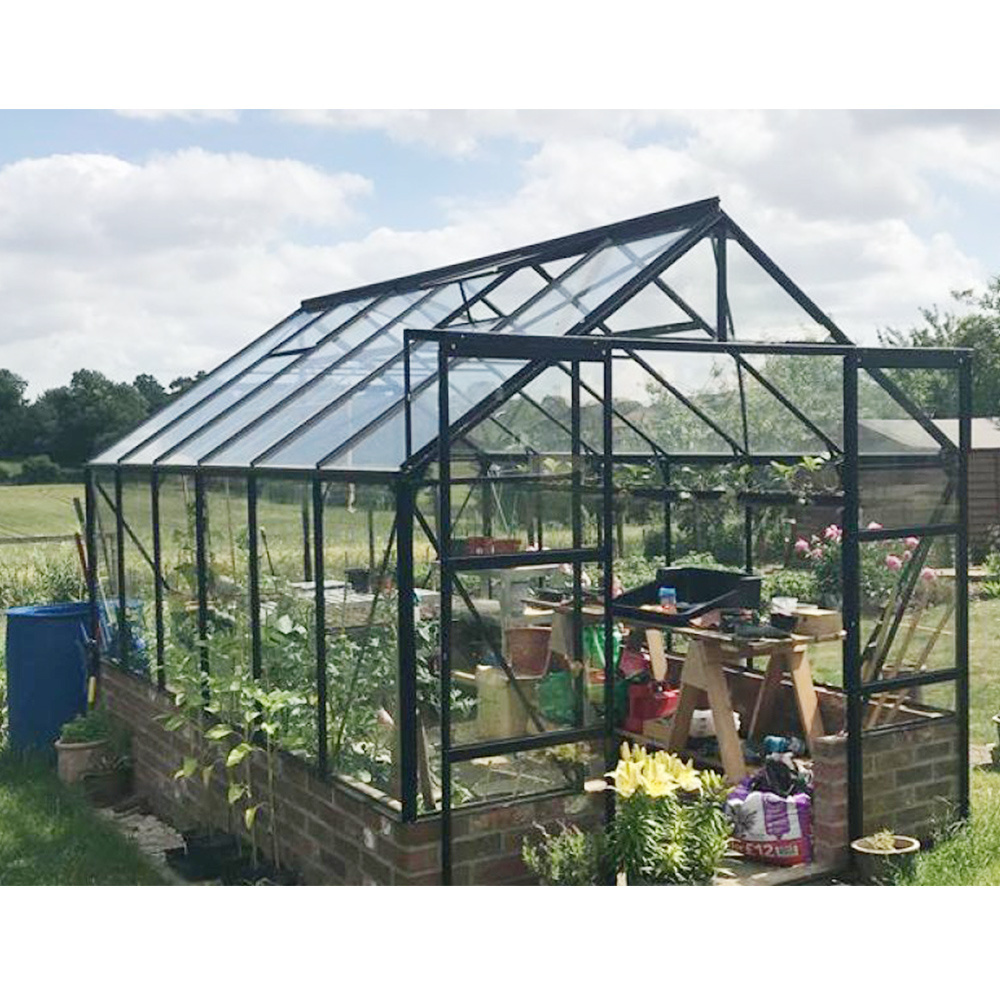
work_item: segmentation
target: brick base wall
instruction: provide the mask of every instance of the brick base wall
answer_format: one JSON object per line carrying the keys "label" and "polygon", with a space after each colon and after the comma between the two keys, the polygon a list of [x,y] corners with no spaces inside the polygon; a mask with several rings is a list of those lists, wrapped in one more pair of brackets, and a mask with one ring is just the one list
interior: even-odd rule
{"label": "brick base wall", "polygon": [[[957,806],[959,791],[957,722],[954,716],[948,715],[912,723],[904,728],[869,732],[863,735],[863,836],[886,828],[924,840],[931,837]],[[845,734],[821,738],[814,754],[814,844],[817,861],[836,864],[846,862],[849,851],[847,804],[847,742]]]}
{"label": "brick base wall", "polygon": [[[299,873],[307,884],[324,885],[383,884],[432,885],[440,883],[440,820],[431,816],[406,825],[399,818],[399,803],[347,778],[323,783],[304,763],[289,755],[280,755],[278,782],[277,831],[282,863]],[[102,672],[101,687],[103,703],[132,731],[136,787],[157,814],[181,829],[210,824],[226,830],[230,826],[222,768],[206,790],[199,776],[180,782],[173,778],[184,756],[190,756],[193,734],[187,727],[169,733],[156,718],[172,711],[172,699],[146,682],[106,664]],[[453,881],[457,884],[513,884],[533,881],[520,858],[522,840],[534,825],[562,820],[586,827],[598,822],[603,810],[601,796],[552,796],[515,805],[471,807],[453,815]],[[268,817],[261,817],[260,848],[269,855]],[[264,762],[255,760],[254,782],[264,788]]]}
{"label": "brick base wall", "polygon": [[[399,803],[345,777],[323,783],[301,760],[282,754],[278,779],[278,840],[283,863],[301,874],[308,885],[385,884],[432,885],[440,882],[440,820],[433,816],[408,825],[400,822]],[[953,715],[916,720],[903,728],[869,733],[864,736],[864,833],[887,827],[920,838],[928,837],[958,800],[957,725]],[[178,782],[172,777],[190,750],[191,732],[167,732],[156,718],[171,711],[173,701],[146,682],[108,666],[102,672],[102,696],[110,711],[132,730],[136,785],[157,813],[181,829],[208,824],[228,828],[224,778],[220,772],[206,791],[198,777]],[[519,884],[533,881],[520,859],[521,843],[536,823],[571,822],[586,828],[599,823],[603,810],[601,796],[555,796],[503,806],[479,806],[453,814],[453,879],[456,884]],[[814,854],[820,864],[843,864],[848,858],[846,735],[819,739],[814,755]],[[828,727],[842,716],[843,693],[824,688],[818,695]],[[736,704],[752,696],[760,677],[728,670]],[[794,708],[788,690],[778,696],[778,713],[794,729]],[[258,759],[255,780],[262,788],[264,767]],[[268,823],[264,816],[261,840]]]}

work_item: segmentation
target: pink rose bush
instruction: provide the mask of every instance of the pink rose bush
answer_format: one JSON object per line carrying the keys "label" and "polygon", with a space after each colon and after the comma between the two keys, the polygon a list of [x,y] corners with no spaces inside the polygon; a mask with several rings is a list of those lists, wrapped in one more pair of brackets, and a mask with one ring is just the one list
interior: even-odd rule
{"label": "pink rose bush", "polygon": [[[895,588],[904,565],[912,560],[914,552],[920,544],[920,538],[909,536],[903,540],[902,547],[894,540],[867,542],[860,546],[862,599],[869,609],[877,608],[884,603]],[[841,565],[842,528],[836,524],[830,524],[817,534],[796,539],[793,548],[796,556],[806,561],[807,568],[816,575],[816,591],[824,596],[825,601],[839,603],[842,596]],[[936,580],[936,571],[926,566],[920,573],[920,581],[929,584]],[[867,526],[867,530],[879,530],[884,526],[872,520]]]}

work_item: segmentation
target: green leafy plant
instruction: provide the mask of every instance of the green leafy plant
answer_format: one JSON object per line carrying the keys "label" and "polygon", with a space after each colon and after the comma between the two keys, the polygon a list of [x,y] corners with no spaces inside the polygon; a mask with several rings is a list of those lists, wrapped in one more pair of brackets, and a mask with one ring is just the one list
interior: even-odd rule
{"label": "green leafy plant", "polygon": [[62,726],[60,733],[60,740],[64,743],[73,744],[93,742],[110,739],[112,734],[112,718],[104,708],[94,708],[88,712],[80,714]]}
{"label": "green leafy plant", "polygon": [[84,713],[79,715],[62,726],[60,732],[60,742],[67,744],[79,744],[106,741],[108,746],[100,755],[100,759],[96,763],[100,770],[126,769],[131,767],[131,738],[127,729],[102,706],[97,706]]}
{"label": "green leafy plant", "polygon": [[650,755],[643,748],[623,744],[621,760],[612,775],[616,791],[616,812],[607,843],[614,871],[625,873],[629,884],[702,884],[710,881],[718,869],[727,848],[732,828],[722,809],[726,792],[724,780],[713,772],[698,770],[662,750]]}
{"label": "green leafy plant", "polygon": [[[243,825],[250,837],[252,863],[255,867],[259,859],[255,833],[258,813],[263,809],[268,817],[272,860],[276,868],[280,868],[280,845],[277,830],[278,802],[276,792],[277,757],[283,733],[289,722],[306,705],[306,699],[293,690],[268,689],[244,675],[232,679],[227,688],[227,694],[237,696],[241,724],[238,729],[221,723],[206,730],[205,738],[223,748],[222,756],[227,782],[227,805],[239,808]],[[254,777],[254,757],[263,758],[265,773],[264,787],[260,789]]]}
{"label": "green leafy plant", "polygon": [[530,871],[545,885],[598,885],[606,880],[606,854],[603,834],[599,832],[584,832],[574,825],[559,824],[559,832],[552,833],[540,824],[535,823],[538,833],[534,839],[526,838],[522,845],[522,859]]}

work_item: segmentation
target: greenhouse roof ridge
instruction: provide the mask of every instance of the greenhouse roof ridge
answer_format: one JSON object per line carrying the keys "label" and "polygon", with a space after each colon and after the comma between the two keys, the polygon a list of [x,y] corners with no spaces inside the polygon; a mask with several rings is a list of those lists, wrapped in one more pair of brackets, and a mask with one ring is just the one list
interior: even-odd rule
{"label": "greenhouse roof ridge", "polygon": [[720,209],[720,198],[717,196],[501,252],[437,268],[302,300],[301,308],[310,312],[373,295],[430,287],[441,282],[469,277],[500,268],[542,262],[590,250],[604,239],[634,238],[691,227]]}

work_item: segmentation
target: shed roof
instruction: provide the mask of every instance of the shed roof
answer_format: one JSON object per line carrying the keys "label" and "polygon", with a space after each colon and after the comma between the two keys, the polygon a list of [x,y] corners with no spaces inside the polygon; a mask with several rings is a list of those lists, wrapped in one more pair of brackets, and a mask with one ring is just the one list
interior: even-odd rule
{"label": "shed roof", "polygon": [[[928,436],[915,420],[896,418],[876,419],[872,418],[859,421],[868,444],[874,446],[876,436],[884,439],[888,447],[894,450],[899,449],[925,451],[929,446]],[[971,419],[971,450],[1000,450],[1000,417],[979,417]],[[936,419],[931,422],[957,446],[958,442],[958,419]]]}

